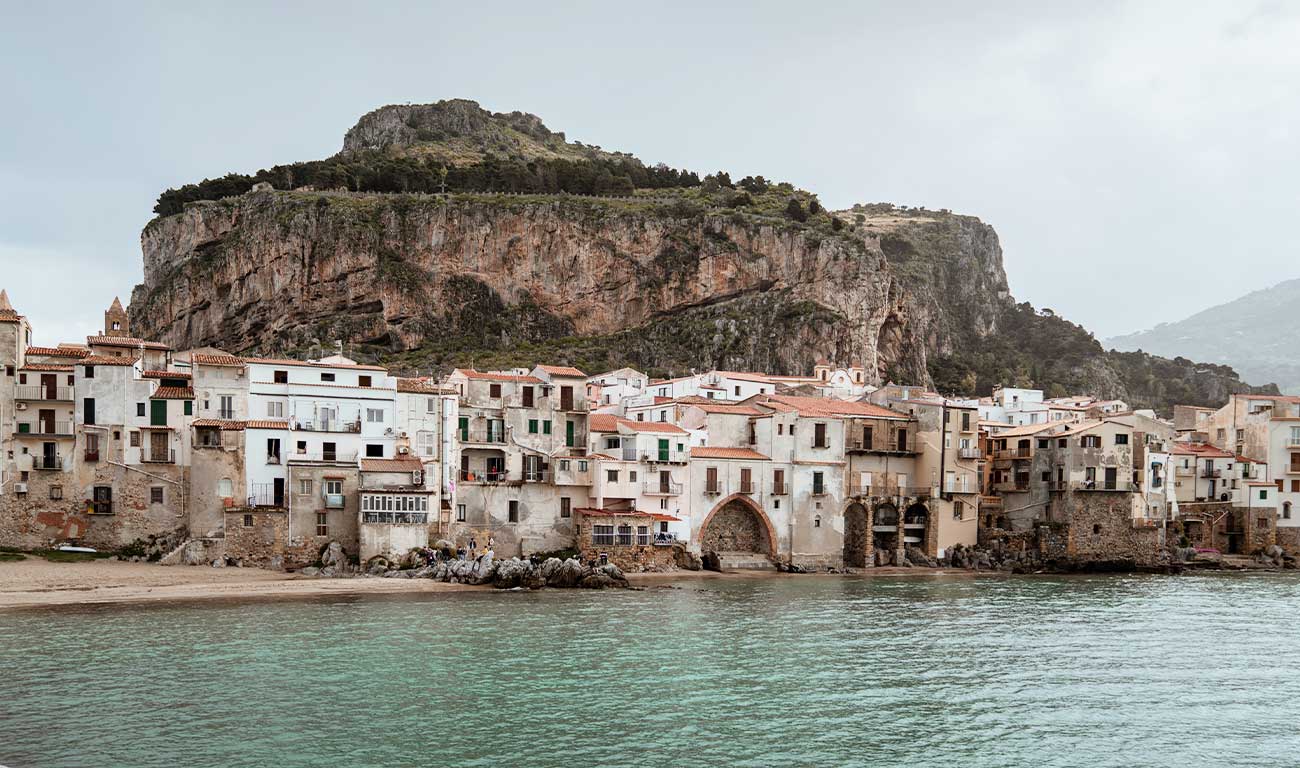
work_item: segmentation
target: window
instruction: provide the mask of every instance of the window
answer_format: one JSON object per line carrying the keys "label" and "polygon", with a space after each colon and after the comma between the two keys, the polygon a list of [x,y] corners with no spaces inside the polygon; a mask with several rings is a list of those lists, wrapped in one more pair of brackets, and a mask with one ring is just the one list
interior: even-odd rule
{"label": "window", "polygon": [[629,479],[628,477],[629,482],[635,483],[637,480],[637,472],[634,470],[630,470],[629,473]]}
{"label": "window", "polygon": [[343,491],[342,488],[342,479],[324,479],[324,490],[326,495],[341,495]]}
{"label": "window", "polygon": [[219,408],[218,417],[224,419],[232,419],[234,414],[233,409],[233,396],[229,395],[221,395],[219,398]]}
{"label": "window", "polygon": [[282,418],[284,414],[284,403],[279,401],[268,401],[266,404],[266,416],[274,418]]}
{"label": "window", "polygon": [[254,516],[251,514],[243,514],[243,527],[250,528],[254,526]]}
{"label": "window", "polygon": [[131,431],[129,437],[129,443],[130,447],[140,447],[140,433],[137,431]]}
{"label": "window", "polygon": [[819,495],[824,494],[825,490],[824,485],[824,472],[817,471],[813,473],[813,495]]}
{"label": "window", "polygon": [[530,386],[526,386],[521,389],[522,403],[523,407],[528,407],[530,408],[534,406],[534,388]]}
{"label": "window", "polygon": [[543,420],[542,424],[542,428],[543,434],[548,435],[552,434],[552,420]]}
{"label": "window", "polygon": [[51,485],[49,488],[49,498],[53,500],[61,500],[63,497],[63,490],[61,485]]}
{"label": "window", "polygon": [[527,423],[527,430],[529,434],[537,434],[539,430],[539,421],[536,419],[529,419]]}
{"label": "window", "polygon": [[1083,448],[1101,448],[1101,437],[1098,435],[1084,435],[1080,441],[1080,446]]}
{"label": "window", "polygon": [[816,515],[814,518],[814,528],[820,528],[822,520],[820,515]]}
{"label": "window", "polygon": [[1115,436],[1115,445],[1127,445],[1129,442],[1129,435],[1125,433],[1117,433]]}
{"label": "window", "polygon": [[1258,493],[1258,498],[1261,500],[1267,500],[1268,496],[1267,489],[1260,489]]}
{"label": "window", "polygon": [[365,447],[365,456],[371,458],[382,458],[384,455],[384,449],[382,444],[367,444]]}
{"label": "window", "polygon": [[650,535],[649,526],[645,525],[637,526],[637,545],[646,546],[650,544]]}
{"label": "window", "polygon": [[570,471],[570,467],[571,465],[570,460],[564,459],[558,461],[558,467],[559,471],[564,472]]}
{"label": "window", "polygon": [[164,504],[164,489],[160,486],[152,486],[150,489],[150,504]]}
{"label": "window", "polygon": [[312,479],[300,479],[299,484],[299,493],[303,495],[308,495],[312,493],[313,481]]}
{"label": "window", "polygon": [[217,496],[220,498],[233,498],[233,484],[231,478],[223,478],[218,481],[217,488]]}
{"label": "window", "polygon": [[720,492],[718,481],[718,469],[715,467],[706,467],[706,493],[713,493],[715,494]]}
{"label": "window", "polygon": [[619,476],[619,471],[615,469],[607,469],[607,482],[618,482]]}
{"label": "window", "polygon": [[592,544],[596,546],[608,546],[614,544],[614,525],[592,525]]}
{"label": "window", "polygon": [[368,387],[372,386],[372,377],[368,375],[358,375],[358,387]]}
{"label": "window", "polygon": [[187,400],[183,402],[183,414],[188,416],[193,414],[193,401]]}
{"label": "window", "polygon": [[83,423],[89,425],[94,425],[96,422],[96,416],[95,409],[96,403],[94,398],[85,398],[83,402]]}
{"label": "window", "polygon": [[501,396],[501,385],[498,383],[493,383],[489,385],[489,397],[493,399],[499,399]]}
{"label": "window", "polygon": [[144,417],[146,414],[146,406],[144,402],[138,402],[136,405],[136,417]]}
{"label": "window", "polygon": [[267,455],[267,463],[279,463],[280,457],[280,440],[276,438],[268,438],[266,451]]}
{"label": "window", "polygon": [[297,453],[302,454],[306,454],[307,441],[303,440],[296,441],[296,449]]}
{"label": "window", "polygon": [[328,514],[325,512],[316,512],[316,535],[319,537],[324,537],[328,536]]}
{"label": "window", "polygon": [[519,502],[516,500],[510,500],[508,503],[508,522],[515,523],[519,522]]}
{"label": "window", "polygon": [[826,448],[828,445],[826,434],[826,423],[816,423],[814,426],[814,431],[813,448]]}
{"label": "window", "polygon": [[462,522],[466,521],[466,504],[458,504],[457,506],[456,517],[457,521]]}
{"label": "window", "polygon": [[435,413],[435,405],[436,401],[435,398],[426,398],[426,413]]}
{"label": "window", "polygon": [[[84,366],[84,378],[91,379],[95,378],[95,366]],[[10,365],[7,369],[8,375],[13,376],[13,369]]]}
{"label": "window", "polygon": [[617,544],[621,546],[631,546],[633,542],[632,526],[627,524],[618,526],[617,537]]}
{"label": "window", "polygon": [[1289,501],[1283,503],[1282,515],[1283,519],[1291,519],[1292,513],[1292,503]]}
{"label": "window", "polygon": [[560,518],[571,518],[571,499],[568,497],[560,497]]}
{"label": "window", "polygon": [[320,375],[321,382],[335,382],[336,378],[335,374],[331,372],[322,372]]}
{"label": "window", "polygon": [[1049,439],[1045,438],[1038,438],[1037,443],[1037,448],[1042,449],[1047,449],[1049,446]]}
{"label": "window", "polygon": [[366,419],[368,423],[382,423],[384,420],[384,409],[380,408],[366,408]]}
{"label": "window", "polygon": [[588,472],[588,462],[584,460],[580,460],[578,463],[578,472]]}

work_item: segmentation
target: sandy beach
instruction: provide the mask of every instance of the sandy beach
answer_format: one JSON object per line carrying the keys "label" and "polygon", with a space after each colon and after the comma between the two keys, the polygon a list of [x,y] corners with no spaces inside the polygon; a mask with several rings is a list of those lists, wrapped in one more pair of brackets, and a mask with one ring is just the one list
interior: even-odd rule
{"label": "sandy beach", "polygon": [[0,562],[0,610],[31,607],[107,603],[143,603],[213,599],[240,600],[304,598],[332,595],[451,592],[482,588],[423,580],[365,578],[321,579],[248,568],[223,568],[175,566],[102,560],[67,563],[50,562],[38,556],[29,556],[19,562]]}

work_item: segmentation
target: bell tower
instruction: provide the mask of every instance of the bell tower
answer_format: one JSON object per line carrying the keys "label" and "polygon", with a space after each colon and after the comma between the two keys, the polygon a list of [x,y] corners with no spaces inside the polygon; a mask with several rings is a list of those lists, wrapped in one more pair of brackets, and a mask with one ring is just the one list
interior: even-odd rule
{"label": "bell tower", "polygon": [[113,337],[130,337],[129,326],[129,316],[116,296],[111,306],[104,314],[104,320],[103,335]]}

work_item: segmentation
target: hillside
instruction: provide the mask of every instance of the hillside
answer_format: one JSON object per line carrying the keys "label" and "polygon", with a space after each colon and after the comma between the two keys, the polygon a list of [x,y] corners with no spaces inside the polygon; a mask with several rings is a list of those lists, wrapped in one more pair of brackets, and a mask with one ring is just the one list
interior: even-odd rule
{"label": "hillside", "polygon": [[1300,395],[1300,327],[1294,320],[1300,316],[1300,279],[1282,282],[1270,288],[1253,292],[1235,300],[1203,311],[1177,322],[1161,324],[1152,329],[1106,340],[1107,347],[1122,350],[1141,350],[1160,355],[1185,357],[1230,365],[1246,380],[1256,383],[1275,382],[1287,393]]}
{"label": "hillside", "polygon": [[355,356],[425,373],[456,365],[499,366],[548,359],[594,370],[631,364],[661,375],[714,367],[806,373],[817,360],[865,364],[878,380],[933,382],[946,391],[987,392],[996,383],[1033,384],[1051,391],[1085,391],[1167,409],[1174,402],[1211,402],[1242,386],[1230,370],[1107,354],[1084,329],[1011,299],[996,231],[973,217],[877,203],[828,213],[812,193],[758,177],[703,176],[569,141],[532,115],[491,113],[460,99],[431,105],[385,107],[361,118],[334,157],[208,180],[163,193],[142,238],[145,278],[130,302],[133,327],[180,347],[210,344],[243,353],[312,354],[343,338]]}

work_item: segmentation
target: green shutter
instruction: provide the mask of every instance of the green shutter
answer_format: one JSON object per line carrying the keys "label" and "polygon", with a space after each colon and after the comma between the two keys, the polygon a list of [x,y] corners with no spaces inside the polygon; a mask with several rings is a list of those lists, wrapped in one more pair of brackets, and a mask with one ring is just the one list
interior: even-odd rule
{"label": "green shutter", "polygon": [[192,415],[193,409],[193,402],[188,400],[184,402],[184,415]]}
{"label": "green shutter", "polygon": [[528,434],[538,434],[538,420],[534,419],[530,419],[528,422]]}
{"label": "green shutter", "polygon": [[459,417],[459,424],[460,440],[464,442],[468,441],[468,431],[469,421],[468,417],[463,417]]}
{"label": "green shutter", "polygon": [[658,439],[658,451],[659,461],[666,462],[669,460],[669,446],[670,444],[668,439]]}
{"label": "green shutter", "polygon": [[542,423],[543,429],[543,433],[547,435],[552,434],[552,424],[551,420],[544,420]]}
{"label": "green shutter", "polygon": [[150,401],[150,422],[151,426],[167,426],[167,400],[156,399]]}
{"label": "green shutter", "polygon": [[575,429],[573,421],[566,421],[566,447],[573,447],[575,439]]}

